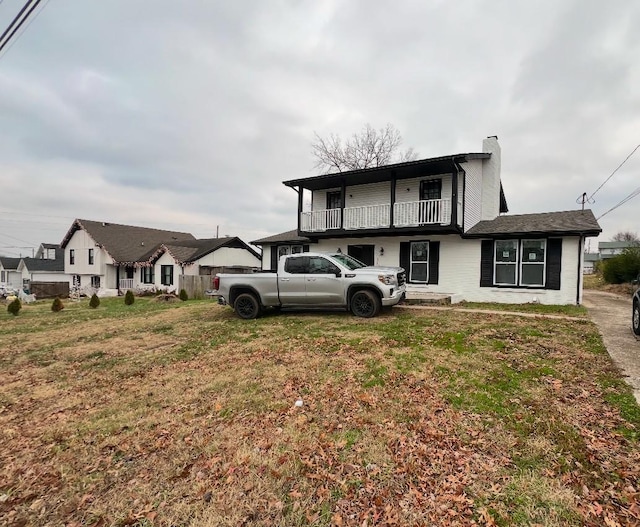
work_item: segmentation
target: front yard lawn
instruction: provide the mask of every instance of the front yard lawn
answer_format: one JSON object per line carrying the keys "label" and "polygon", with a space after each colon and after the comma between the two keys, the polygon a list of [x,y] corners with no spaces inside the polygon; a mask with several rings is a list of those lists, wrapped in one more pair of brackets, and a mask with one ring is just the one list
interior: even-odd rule
{"label": "front yard lawn", "polygon": [[49,301],[25,306],[17,317],[0,311],[0,525],[124,526],[485,525],[628,525],[640,522],[640,411],[604,349],[596,328],[589,321],[530,318],[448,310],[394,310],[374,319],[357,319],[345,313],[282,313],[246,322],[208,300],[163,305],[144,298],[127,307],[121,299],[103,299],[99,308],[90,310],[87,302],[66,302],[64,311],[52,314]]}

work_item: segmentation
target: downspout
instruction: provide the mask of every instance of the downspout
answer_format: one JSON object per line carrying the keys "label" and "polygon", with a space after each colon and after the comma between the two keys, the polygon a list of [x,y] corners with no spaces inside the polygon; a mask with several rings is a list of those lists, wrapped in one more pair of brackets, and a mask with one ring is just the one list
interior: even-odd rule
{"label": "downspout", "polygon": [[[455,208],[454,206],[455,214],[455,225],[458,229],[458,195],[460,190],[458,184],[459,175],[461,174],[463,179],[462,190],[462,194],[461,209],[462,217],[460,223],[459,230],[462,234],[464,231],[464,219],[465,197],[466,173],[464,169],[460,165],[458,162],[454,162],[455,167],[457,172],[455,175]],[[452,200],[453,198],[453,191],[454,187],[452,182]],[[452,213],[452,224],[454,217]]]}
{"label": "downspout", "polygon": [[298,193],[298,210],[297,225],[298,235],[300,235],[301,223],[301,218],[303,203],[303,189],[301,186],[293,189]]}
{"label": "downspout", "polygon": [[392,228],[394,227],[394,212],[396,197],[396,184],[397,182],[395,169],[391,173],[391,179],[390,186],[391,184],[390,193],[390,207],[389,216],[390,222],[389,227]]}
{"label": "downspout", "polygon": [[453,159],[453,171],[452,175],[451,196],[451,206],[450,227],[457,229],[457,220],[458,212],[457,208],[458,190],[458,175],[460,168],[457,162]]}
{"label": "downspout", "polygon": [[578,246],[578,251],[577,278],[576,303],[576,305],[580,305],[580,295],[582,287],[582,257],[583,253],[584,237],[580,236]]}
{"label": "downspout", "polygon": [[118,295],[121,293],[119,285],[120,285],[120,277],[119,279],[120,273],[120,268],[119,263],[116,267],[116,287]]}

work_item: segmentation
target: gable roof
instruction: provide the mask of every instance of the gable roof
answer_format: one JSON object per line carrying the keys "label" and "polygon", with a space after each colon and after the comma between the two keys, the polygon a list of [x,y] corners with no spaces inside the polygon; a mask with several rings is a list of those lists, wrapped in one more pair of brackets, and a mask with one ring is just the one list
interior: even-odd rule
{"label": "gable roof", "polygon": [[22,259],[23,265],[31,272],[37,271],[60,272],[64,272],[64,255],[56,254],[56,259],[31,258],[27,257]]}
{"label": "gable roof", "polygon": [[10,257],[6,257],[0,256],[0,262],[5,270],[17,270],[19,264],[21,260],[21,258]]}
{"label": "gable roof", "polygon": [[118,224],[80,219],[76,219],[62,241],[60,246],[64,249],[75,232],[79,230],[85,230],[100,248],[104,249],[116,263],[122,264],[139,262],[150,250],[162,243],[168,243],[185,240],[194,240],[193,235],[189,233]]}
{"label": "gable roof", "polygon": [[255,245],[260,245],[282,243],[290,243],[294,242],[303,243],[309,243],[310,239],[306,237],[299,235],[297,229],[292,230],[281,233],[250,242]]}
{"label": "gable roof", "polygon": [[493,220],[479,222],[462,236],[470,238],[479,238],[509,236],[564,235],[597,236],[602,230],[590,209],[582,210],[515,215],[509,215],[499,216]]}
{"label": "gable roof", "polygon": [[416,177],[420,175],[434,175],[448,173],[455,169],[455,163],[462,163],[476,159],[487,159],[491,158],[491,153],[462,153],[387,165],[347,171],[285,181],[282,183],[292,188],[299,186],[309,190],[317,190],[341,186],[343,181],[348,185],[353,185],[389,181],[392,173],[396,179],[404,179]]}
{"label": "gable roof", "polygon": [[156,260],[160,255],[166,251],[171,254],[178,264],[184,264],[193,262],[222,247],[246,249],[259,259],[261,255],[238,237],[227,237],[225,238],[197,239],[180,241],[171,243],[163,243],[145,255],[143,259],[150,262]]}

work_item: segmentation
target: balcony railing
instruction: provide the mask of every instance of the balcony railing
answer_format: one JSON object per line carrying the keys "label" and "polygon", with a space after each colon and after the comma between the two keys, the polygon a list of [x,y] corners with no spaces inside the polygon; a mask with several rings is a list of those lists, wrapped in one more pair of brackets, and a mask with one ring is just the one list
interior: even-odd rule
{"label": "balcony railing", "polygon": [[[390,228],[390,212],[391,208],[389,204],[379,204],[366,206],[314,211],[301,213],[301,232],[323,232],[329,230],[342,228],[346,230]],[[394,227],[404,227],[430,225],[448,225],[451,220],[451,199],[441,199],[439,200],[425,200],[410,202],[394,203]]]}
{"label": "balcony railing", "polygon": [[361,229],[372,228],[389,227],[390,223],[390,204],[383,204],[381,205],[375,205],[346,208],[344,210],[344,229]]}
{"label": "balcony railing", "polygon": [[449,224],[451,216],[451,201],[448,199],[441,199],[437,200],[424,200],[412,202],[394,203],[394,225],[399,227],[408,226],[417,226],[433,224]]}

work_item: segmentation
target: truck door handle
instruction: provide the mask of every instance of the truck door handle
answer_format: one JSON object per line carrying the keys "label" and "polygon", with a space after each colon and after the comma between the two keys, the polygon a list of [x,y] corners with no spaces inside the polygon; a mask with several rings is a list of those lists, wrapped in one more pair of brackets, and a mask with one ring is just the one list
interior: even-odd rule
{"label": "truck door handle", "polygon": [[290,279],[288,278],[280,278],[281,281],[290,281]]}
{"label": "truck door handle", "polygon": [[316,278],[308,278],[307,281],[316,281]]}

